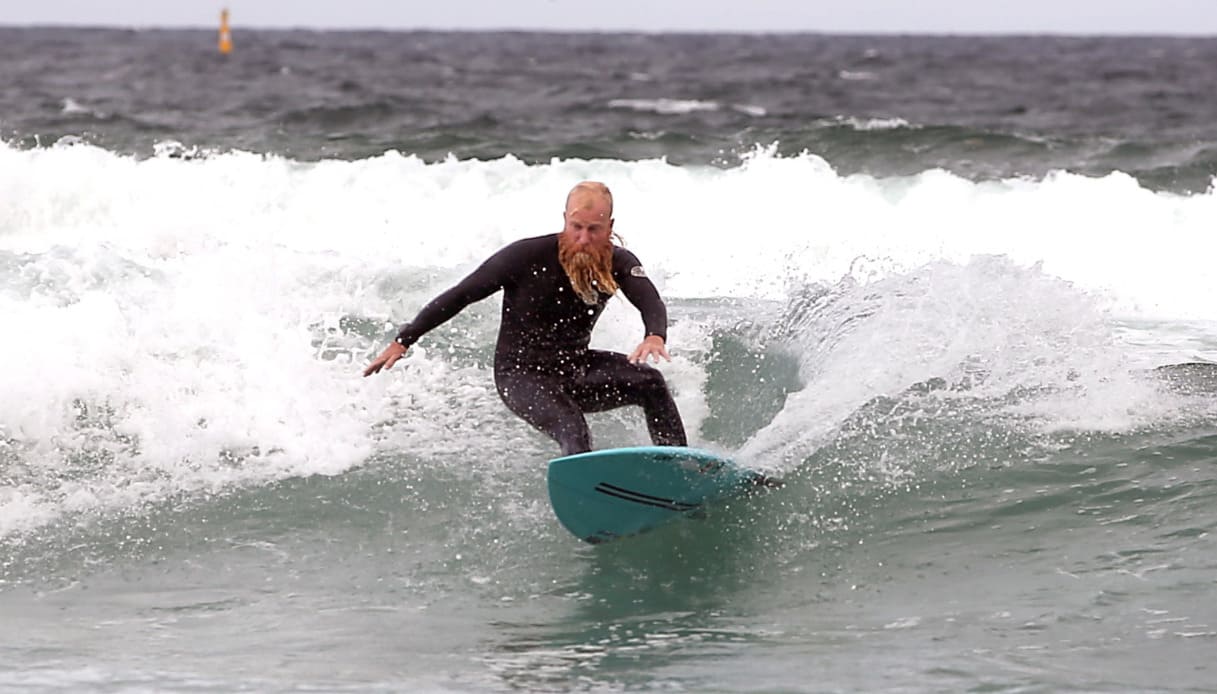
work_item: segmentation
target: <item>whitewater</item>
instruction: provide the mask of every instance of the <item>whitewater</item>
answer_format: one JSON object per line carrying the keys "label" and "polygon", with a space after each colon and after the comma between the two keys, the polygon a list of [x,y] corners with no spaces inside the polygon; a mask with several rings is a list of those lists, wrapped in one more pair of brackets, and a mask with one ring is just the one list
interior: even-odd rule
{"label": "whitewater", "polygon": [[[80,144],[25,151],[0,145],[0,303],[5,320],[0,442],[6,473],[0,492],[0,533],[8,542],[49,523],[127,512],[166,498],[299,476],[341,474],[394,447],[423,455],[455,446],[460,431],[477,428],[478,447],[502,461],[515,440],[528,440],[527,454],[501,464],[535,469],[547,446],[500,414],[485,365],[498,313],[493,299],[452,324],[441,349],[423,343],[388,379],[358,379],[361,366],[412,313],[504,243],[560,228],[561,192],[582,178],[609,181],[617,200],[617,229],[676,307],[711,301],[736,310],[676,310],[670,341],[675,361],[665,368],[694,433],[707,414],[704,364],[714,330],[735,330],[757,344],[779,343],[799,364],[800,385],[782,413],[744,442],[743,455],[774,469],[791,468],[849,413],[872,397],[960,371],[971,360],[1001,374],[989,387],[1001,389],[1079,379],[1092,392],[1044,414],[1043,427],[1127,428],[1167,415],[1135,373],[1167,364],[1217,360],[1217,276],[1209,266],[1216,250],[1217,196],[1151,192],[1118,172],[1098,179],[1058,172],[1041,180],[971,182],[939,170],[892,179],[840,174],[815,154],[786,157],[760,147],[731,168],[677,167],[662,161],[569,160],[529,166],[515,159],[424,161],[394,152],[363,160],[310,162],[237,152],[192,158],[167,156],[139,159]],[[816,292],[832,293],[836,311],[865,311],[870,324],[825,346],[825,322],[799,324],[796,315]],[[636,315],[619,300],[597,329],[594,345],[623,350],[640,330]]]}

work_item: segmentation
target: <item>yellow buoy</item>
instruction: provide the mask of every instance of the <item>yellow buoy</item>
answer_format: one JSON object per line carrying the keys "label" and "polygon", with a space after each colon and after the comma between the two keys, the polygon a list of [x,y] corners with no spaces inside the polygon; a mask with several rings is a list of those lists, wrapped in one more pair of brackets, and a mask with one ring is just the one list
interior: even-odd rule
{"label": "yellow buoy", "polygon": [[219,31],[219,51],[226,55],[230,53],[232,49],[232,43],[231,34],[229,26],[229,10],[226,8],[221,11],[221,19]]}

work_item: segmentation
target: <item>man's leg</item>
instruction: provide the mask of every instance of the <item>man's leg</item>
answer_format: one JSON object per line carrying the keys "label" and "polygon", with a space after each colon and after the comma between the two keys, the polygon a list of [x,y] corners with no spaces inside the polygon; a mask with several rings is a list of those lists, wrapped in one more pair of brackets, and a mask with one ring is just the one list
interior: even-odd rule
{"label": "man's leg", "polygon": [[588,353],[587,369],[569,390],[571,395],[583,412],[597,412],[628,405],[637,405],[643,407],[649,433],[654,444],[662,446],[687,446],[687,440],[681,417],[661,372],[651,366],[631,363],[624,354],[593,350]]}
{"label": "man's leg", "polygon": [[564,456],[591,451],[590,431],[580,407],[561,386],[562,380],[556,377],[530,373],[495,371],[496,388],[502,400],[511,411],[532,426],[554,439],[560,446]]}

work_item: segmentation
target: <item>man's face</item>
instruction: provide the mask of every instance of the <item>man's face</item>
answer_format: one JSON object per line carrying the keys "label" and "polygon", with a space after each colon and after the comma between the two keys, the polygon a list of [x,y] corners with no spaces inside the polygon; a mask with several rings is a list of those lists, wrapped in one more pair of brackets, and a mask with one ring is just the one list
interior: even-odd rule
{"label": "man's face", "polygon": [[585,201],[576,201],[584,204],[573,204],[565,211],[564,218],[564,232],[573,251],[583,252],[610,245],[613,223],[607,202],[600,200],[594,200],[589,203]]}

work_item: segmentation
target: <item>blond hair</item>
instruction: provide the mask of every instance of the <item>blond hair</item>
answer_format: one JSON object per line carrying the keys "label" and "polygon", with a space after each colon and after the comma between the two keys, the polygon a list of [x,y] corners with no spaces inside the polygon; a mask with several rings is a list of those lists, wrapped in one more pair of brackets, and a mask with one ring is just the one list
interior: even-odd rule
{"label": "blond hair", "polygon": [[607,202],[610,217],[612,216],[613,204],[613,197],[609,188],[603,182],[585,180],[572,187],[567,196],[565,209],[568,211],[575,207],[585,208],[591,206],[595,201],[602,200]]}

